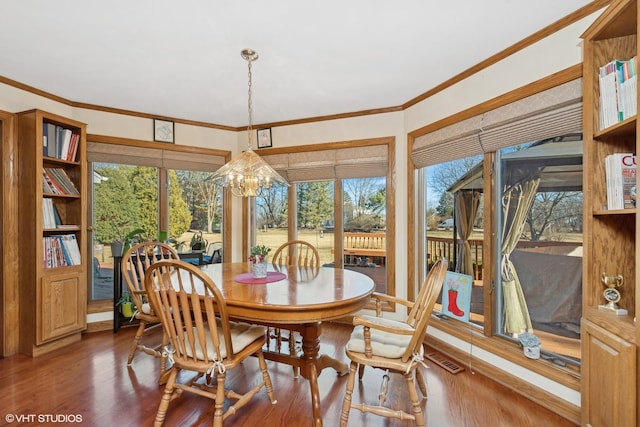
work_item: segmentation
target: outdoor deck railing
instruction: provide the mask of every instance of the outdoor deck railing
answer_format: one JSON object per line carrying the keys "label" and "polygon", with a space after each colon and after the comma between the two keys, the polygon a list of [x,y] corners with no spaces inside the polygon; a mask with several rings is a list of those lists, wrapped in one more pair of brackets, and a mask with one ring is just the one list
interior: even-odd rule
{"label": "outdoor deck railing", "polygon": [[[455,261],[457,257],[454,247],[454,242],[452,238],[430,237],[427,240],[427,261],[429,266],[439,257],[444,257],[448,259],[451,271],[455,268]],[[473,268],[473,274],[474,280],[482,280],[483,239],[469,239],[471,249]],[[522,240],[517,244],[517,248],[559,246],[571,246],[582,245],[578,242],[544,241],[528,241]]]}

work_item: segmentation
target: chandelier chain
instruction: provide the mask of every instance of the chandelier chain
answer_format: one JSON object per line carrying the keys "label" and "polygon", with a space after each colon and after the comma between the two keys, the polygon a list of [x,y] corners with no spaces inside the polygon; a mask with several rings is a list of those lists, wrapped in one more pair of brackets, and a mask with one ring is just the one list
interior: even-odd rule
{"label": "chandelier chain", "polygon": [[222,182],[223,186],[229,188],[233,195],[243,197],[253,197],[265,195],[274,184],[289,185],[285,179],[280,175],[252,149],[254,136],[253,127],[252,84],[252,61],[258,59],[258,53],[250,49],[246,49],[241,52],[241,56],[248,62],[248,123],[247,127],[248,137],[248,149],[242,152],[216,171],[210,178]]}
{"label": "chandelier chain", "polygon": [[252,112],[253,114],[252,105],[252,59],[247,59],[248,65],[248,125],[247,129],[248,133],[248,146],[251,150],[253,146],[253,133]]}

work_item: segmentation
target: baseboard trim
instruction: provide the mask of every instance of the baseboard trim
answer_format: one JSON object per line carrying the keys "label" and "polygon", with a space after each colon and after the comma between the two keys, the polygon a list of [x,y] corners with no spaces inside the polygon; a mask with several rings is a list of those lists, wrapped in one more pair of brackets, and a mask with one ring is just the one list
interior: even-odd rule
{"label": "baseboard trim", "polygon": [[111,320],[107,320],[105,321],[101,321],[89,323],[87,325],[87,329],[83,332],[87,333],[98,332],[108,330],[112,330],[113,328],[113,321]]}

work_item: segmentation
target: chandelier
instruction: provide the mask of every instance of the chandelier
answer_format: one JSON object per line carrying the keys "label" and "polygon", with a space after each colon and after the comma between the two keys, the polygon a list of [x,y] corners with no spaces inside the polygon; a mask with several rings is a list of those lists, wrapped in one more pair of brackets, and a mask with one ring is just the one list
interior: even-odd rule
{"label": "chandelier", "polygon": [[258,53],[250,49],[244,49],[241,53],[242,58],[246,60],[248,64],[248,125],[247,129],[248,137],[248,145],[247,150],[235,157],[213,174],[212,179],[221,181],[224,187],[229,187],[233,195],[242,197],[257,196],[263,195],[274,183],[289,185],[285,179],[281,176],[258,155],[252,149],[254,136],[252,114],[252,62],[258,59]]}

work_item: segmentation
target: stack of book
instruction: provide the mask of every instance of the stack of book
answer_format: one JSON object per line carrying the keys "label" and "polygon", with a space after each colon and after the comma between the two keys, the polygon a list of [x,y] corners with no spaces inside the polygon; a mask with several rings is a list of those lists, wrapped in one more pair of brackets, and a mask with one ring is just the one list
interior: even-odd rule
{"label": "stack of book", "polygon": [[607,209],[611,210],[620,209],[628,209],[636,207],[636,194],[637,190],[636,183],[636,155],[632,153],[615,153],[605,157],[605,163],[606,189],[607,191]]}
{"label": "stack of book", "polygon": [[45,122],[43,125],[43,142],[43,155],[49,157],[61,159],[69,161],[75,161],[80,135],[67,128],[50,123]]}
{"label": "stack of book", "polygon": [[60,216],[54,204],[52,199],[48,198],[43,198],[42,208],[43,220],[43,227],[46,229],[50,229],[57,228],[57,226],[61,224]]}
{"label": "stack of book", "polygon": [[75,265],[81,265],[81,260],[80,253],[75,234],[66,234],[68,235],[47,236],[43,237],[43,268],[51,268]]}
{"label": "stack of book", "polygon": [[73,182],[69,177],[63,168],[43,168],[43,193],[48,194],[75,195],[79,195],[79,191]]}
{"label": "stack of book", "polygon": [[637,65],[637,56],[625,61],[617,60],[612,61],[600,68],[599,80],[600,88],[600,106],[599,113],[600,129],[602,130],[637,114],[637,77],[636,73]]}

